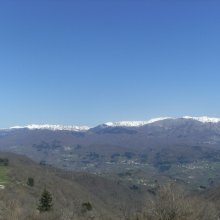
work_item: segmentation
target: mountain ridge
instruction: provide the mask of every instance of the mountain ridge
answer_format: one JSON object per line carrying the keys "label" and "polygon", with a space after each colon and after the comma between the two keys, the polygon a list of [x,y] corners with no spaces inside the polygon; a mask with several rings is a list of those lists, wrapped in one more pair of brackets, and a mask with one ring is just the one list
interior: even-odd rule
{"label": "mountain ridge", "polygon": [[[220,183],[220,124],[218,118],[198,117],[200,118],[185,116],[181,118],[170,118],[161,120],[151,120],[152,123],[145,124],[138,127],[122,127],[127,123],[111,124],[103,124],[85,131],[79,132],[62,130],[34,129],[20,128],[8,130],[0,130],[0,150],[25,155],[40,163],[45,163],[62,169],[100,173],[108,176],[110,172],[125,179],[131,177],[123,174],[124,170],[131,169],[133,173],[132,182],[136,184],[143,180],[140,184],[151,184],[150,179],[157,179],[161,177],[161,172],[168,177],[175,178],[190,184],[196,189],[201,185],[209,188],[210,182]],[[142,180],[144,179],[146,170],[151,178]]]}
{"label": "mountain ridge", "polygon": [[14,126],[9,128],[3,129],[0,130],[4,130],[23,129],[36,130],[41,129],[48,130],[52,130],[57,131],[55,130],[73,131],[80,132],[87,131],[94,128],[99,127],[141,127],[150,124],[163,121],[166,120],[176,120],[181,119],[192,120],[197,121],[203,123],[218,123],[220,122],[220,118],[217,118],[205,116],[196,117],[190,116],[184,116],[182,117],[164,117],[154,118],[149,120],[143,121],[127,121],[107,122],[96,126],[90,127],[85,125],[81,126],[75,125],[62,125],[56,124],[58,125],[50,124],[33,124],[22,126]]}

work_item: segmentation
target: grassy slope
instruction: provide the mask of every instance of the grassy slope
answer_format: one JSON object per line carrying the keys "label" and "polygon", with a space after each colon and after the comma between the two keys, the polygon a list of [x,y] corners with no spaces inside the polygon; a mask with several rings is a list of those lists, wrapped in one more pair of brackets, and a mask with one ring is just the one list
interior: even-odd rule
{"label": "grassy slope", "polygon": [[[129,212],[133,212],[137,209],[140,209],[144,199],[144,193],[133,191],[126,186],[118,183],[117,181],[111,181],[104,178],[95,176],[90,174],[67,172],[47,167],[40,166],[25,157],[5,153],[0,155],[9,158],[9,168],[1,168],[1,180],[9,183],[5,189],[0,191],[0,210],[4,210],[2,215],[0,217],[5,220],[9,219],[12,220],[16,218],[20,220],[27,219],[48,219],[81,219],[79,218],[86,219],[84,215],[94,216],[98,219],[120,219],[121,216],[125,216]],[[45,187],[53,194],[54,209],[49,216],[44,217],[38,213],[36,208],[42,191]],[[85,202],[90,202],[93,207],[93,212],[81,213],[81,204]],[[27,186],[27,178],[32,176],[35,180],[35,186],[31,187]],[[10,177],[10,182],[7,181]],[[69,217],[63,217],[64,215]]]}
{"label": "grassy slope", "polygon": [[0,185],[6,185],[9,181],[8,173],[9,171],[8,167],[4,166],[0,166]]}

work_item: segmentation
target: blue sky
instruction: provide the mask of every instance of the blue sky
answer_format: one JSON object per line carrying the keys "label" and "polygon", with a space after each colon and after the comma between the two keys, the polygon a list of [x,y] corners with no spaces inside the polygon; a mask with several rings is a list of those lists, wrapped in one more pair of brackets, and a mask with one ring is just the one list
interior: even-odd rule
{"label": "blue sky", "polygon": [[207,1],[192,0],[188,1],[176,0],[142,0],[79,0],[75,1],[59,0],[9,0],[0,2],[0,110],[1,128],[19,124],[40,123],[73,124],[82,124],[95,125],[106,121],[129,120],[143,120],[158,116],[207,115],[220,117],[220,42],[220,1]]}

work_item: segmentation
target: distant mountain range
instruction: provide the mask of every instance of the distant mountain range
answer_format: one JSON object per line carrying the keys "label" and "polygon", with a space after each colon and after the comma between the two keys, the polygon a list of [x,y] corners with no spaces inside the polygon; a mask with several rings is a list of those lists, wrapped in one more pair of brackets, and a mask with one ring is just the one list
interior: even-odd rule
{"label": "distant mountain range", "polygon": [[[170,177],[175,178],[180,174],[180,179],[187,182],[186,179],[194,174],[183,177],[183,173],[187,174],[186,169],[195,172],[194,167],[203,167],[206,173],[197,172],[197,178],[191,177],[190,182],[198,182],[203,180],[203,178],[207,178],[205,185],[208,185],[208,179],[212,178],[216,179],[220,182],[220,118],[196,117],[185,116],[178,118],[167,117],[154,119],[147,121],[132,121],[112,122],[104,123],[94,127],[80,126],[40,125],[17,126],[7,129],[0,129],[0,150],[23,154],[39,162],[45,163],[65,169],[84,170],[94,173],[121,173],[125,170],[130,170],[137,171],[136,176],[141,172],[140,177],[147,169],[154,176],[158,172],[162,172]],[[212,177],[209,176],[212,172]]]}
{"label": "distant mountain range", "polygon": [[[214,118],[205,116],[199,117],[184,116],[179,118],[169,117],[164,117],[156,118],[146,121],[125,121],[113,122],[109,122],[96,126],[97,127],[139,127],[154,123],[159,122],[166,120],[171,120],[175,121],[176,120],[183,119],[192,120],[204,123],[218,123],[220,122],[220,118]],[[87,131],[96,127],[83,126],[69,125],[60,125],[40,124],[30,124],[32,125],[20,126],[15,126],[8,128],[11,129],[28,129],[32,130],[39,129],[50,130],[79,131],[79,132],[83,131]],[[3,130],[9,130],[7,129],[0,129]]]}

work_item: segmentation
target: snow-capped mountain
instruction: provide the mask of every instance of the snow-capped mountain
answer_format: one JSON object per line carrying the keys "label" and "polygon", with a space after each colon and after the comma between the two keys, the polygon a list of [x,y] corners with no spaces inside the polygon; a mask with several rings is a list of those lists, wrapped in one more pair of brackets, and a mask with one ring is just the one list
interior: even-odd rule
{"label": "snow-capped mountain", "polygon": [[181,119],[197,121],[203,123],[218,123],[220,122],[220,118],[216,118],[204,116],[198,117],[186,116],[182,116],[184,117],[164,117],[154,118],[149,120],[143,121],[127,121],[109,122],[93,127],[85,126],[65,125],[56,125],[44,124],[38,125],[40,124],[34,124],[23,126],[15,126],[8,129],[25,129],[36,130],[40,129],[45,130],[49,130],[56,131],[54,130],[65,131],[74,131],[78,132],[87,131],[94,128],[99,127],[99,128],[114,127],[139,127],[158,122],[161,122],[165,120],[177,120]]}
{"label": "snow-capped mountain", "polygon": [[55,130],[53,131],[58,130],[75,131],[86,131],[90,129],[90,127],[86,126],[82,126],[66,125],[53,125],[45,124],[41,125],[35,124],[30,124],[32,125],[22,126],[16,126],[9,128],[12,129],[23,129],[27,128],[25,129],[36,130],[38,129]]}
{"label": "snow-capped mountain", "polygon": [[201,117],[184,116],[182,117],[165,117],[142,121],[129,121],[109,122],[90,128],[87,126],[73,126],[51,125],[47,124],[41,125],[34,124],[25,126],[16,126],[9,129],[0,129],[0,150],[22,153],[38,161],[47,159],[48,164],[59,164],[63,159],[63,164],[71,167],[78,163],[73,163],[72,160],[65,160],[71,155],[78,159],[82,166],[82,158],[86,158],[85,161],[90,161],[94,162],[94,157],[99,163],[105,155],[109,160],[115,157],[114,155],[124,155],[129,152],[135,155],[146,155],[150,163],[155,164],[163,165],[165,160],[177,163],[193,162],[199,160],[220,161],[220,118],[214,118],[205,116]]}
{"label": "snow-capped mountain", "polygon": [[188,116],[184,116],[179,118],[177,117],[164,117],[154,118],[147,121],[128,121],[110,122],[104,123],[103,126],[108,127],[137,127],[144,126],[148,124],[151,124],[157,122],[163,121],[168,119],[173,120],[181,119],[185,119],[197,121],[204,123],[216,123],[220,122],[220,118],[214,118],[205,116],[197,117]]}
{"label": "snow-capped mountain", "polygon": [[190,119],[198,121],[204,123],[219,123],[220,122],[220,118],[206,117],[208,116],[197,117],[185,116],[182,118],[186,119]]}
{"label": "snow-capped mountain", "polygon": [[103,124],[110,127],[138,127],[153,123],[159,121],[165,120],[168,119],[172,119],[169,117],[163,117],[159,118],[155,118],[147,121],[125,121],[113,122],[109,122]]}

